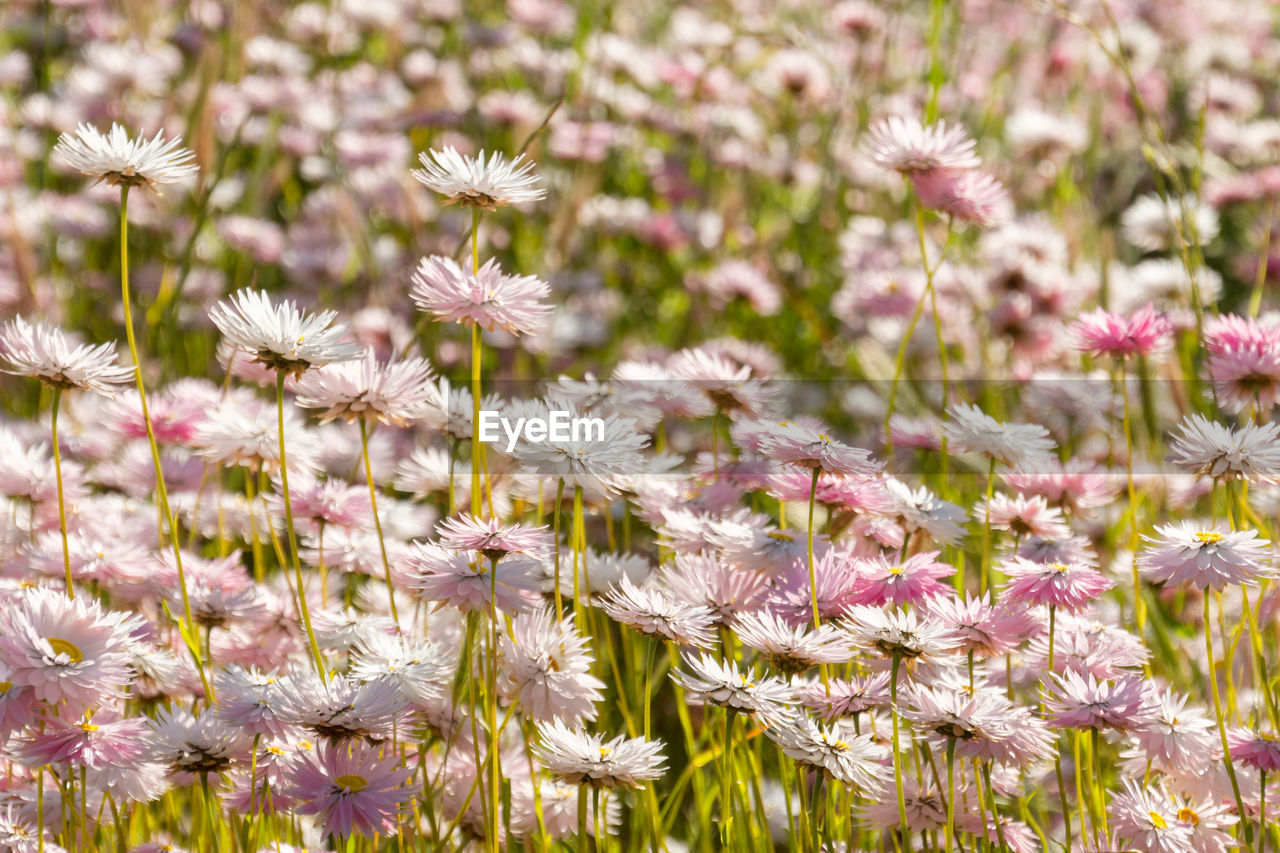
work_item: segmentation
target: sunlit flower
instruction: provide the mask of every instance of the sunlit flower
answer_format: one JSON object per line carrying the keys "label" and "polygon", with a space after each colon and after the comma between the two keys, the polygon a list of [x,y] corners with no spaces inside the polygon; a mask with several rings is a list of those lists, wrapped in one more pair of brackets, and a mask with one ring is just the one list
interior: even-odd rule
{"label": "sunlit flower", "polygon": [[446,198],[446,203],[472,206],[491,211],[503,206],[514,205],[543,198],[545,191],[537,186],[539,181],[532,162],[525,162],[523,153],[511,161],[499,152],[493,152],[487,160],[483,151],[475,158],[465,156],[449,145],[441,151],[434,150],[418,155],[423,169],[410,171],[414,178]]}
{"label": "sunlit flower", "polygon": [[158,185],[178,182],[194,175],[198,170],[193,152],[180,146],[179,140],[166,140],[161,131],[151,139],[130,139],[125,129],[114,122],[108,134],[103,134],[91,125],[81,123],[74,133],[61,133],[53,152],[78,171],[114,186],[142,186],[152,190]]}

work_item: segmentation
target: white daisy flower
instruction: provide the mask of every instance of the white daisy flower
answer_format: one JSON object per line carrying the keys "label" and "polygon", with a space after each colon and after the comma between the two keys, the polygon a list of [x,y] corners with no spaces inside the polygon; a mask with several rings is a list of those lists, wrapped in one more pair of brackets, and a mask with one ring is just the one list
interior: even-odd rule
{"label": "white daisy flower", "polygon": [[446,197],[446,204],[460,204],[492,211],[500,207],[541,199],[546,192],[537,186],[539,178],[533,171],[533,162],[525,162],[523,153],[511,161],[496,151],[486,160],[483,149],[477,158],[466,157],[450,146],[441,151],[434,150],[418,155],[423,168],[411,171],[411,175],[429,188]]}
{"label": "white daisy flower", "polygon": [[54,153],[76,170],[114,186],[143,186],[154,190],[157,185],[178,182],[196,174],[198,170],[193,152],[179,145],[179,140],[166,140],[160,131],[150,140],[141,139],[131,140],[123,127],[114,123],[106,135],[90,125],[81,123],[73,134],[63,133],[55,144]]}
{"label": "white daisy flower", "polygon": [[275,307],[267,295],[258,291],[243,289],[217,304],[210,312],[210,317],[227,340],[251,352],[255,361],[275,370],[291,374],[300,374],[313,367],[360,358],[364,351],[357,344],[343,341],[348,335],[346,324],[334,323],[338,312],[326,310],[315,315],[304,313],[289,299]]}

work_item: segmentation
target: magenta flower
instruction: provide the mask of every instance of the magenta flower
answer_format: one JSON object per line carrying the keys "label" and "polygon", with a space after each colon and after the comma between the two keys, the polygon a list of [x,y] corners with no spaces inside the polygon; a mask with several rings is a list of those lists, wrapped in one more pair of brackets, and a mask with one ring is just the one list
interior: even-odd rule
{"label": "magenta flower", "polygon": [[418,308],[441,321],[477,325],[491,331],[500,328],[514,335],[529,334],[541,327],[553,309],[542,301],[549,295],[548,285],[534,276],[504,275],[495,259],[490,259],[474,274],[465,271],[452,259],[440,256],[432,256],[423,259],[414,275],[411,295]]}
{"label": "magenta flower", "polygon": [[1012,579],[1003,590],[1003,599],[1008,601],[1078,610],[1114,586],[1113,582],[1083,563],[1036,563],[1020,557],[1015,557],[1001,566],[1001,571]]}
{"label": "magenta flower", "polygon": [[359,742],[345,747],[320,746],[316,755],[307,757],[294,769],[287,793],[298,800],[296,812],[321,816],[326,834],[339,838],[349,837],[353,832],[366,837],[385,835],[394,831],[413,793],[408,783],[411,771],[401,766],[393,751],[381,756],[379,749]]}
{"label": "magenta flower", "polygon": [[1072,332],[1076,338],[1078,348],[1095,356],[1109,356],[1124,358],[1136,355],[1151,355],[1167,347],[1173,332],[1173,326],[1165,316],[1159,313],[1149,303],[1127,317],[1100,309],[1080,316],[1072,327]]}
{"label": "magenta flower", "polygon": [[955,573],[954,567],[938,561],[939,551],[917,553],[899,561],[883,557],[857,562],[858,577],[853,598],[857,604],[901,606],[908,603],[918,605],[937,596],[949,595],[952,590],[937,581]]}

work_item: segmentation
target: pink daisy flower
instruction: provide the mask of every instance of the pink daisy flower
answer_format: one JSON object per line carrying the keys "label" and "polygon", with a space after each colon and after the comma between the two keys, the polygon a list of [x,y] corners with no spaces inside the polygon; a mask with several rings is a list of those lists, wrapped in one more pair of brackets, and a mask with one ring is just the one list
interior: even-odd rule
{"label": "pink daisy flower", "polygon": [[1268,773],[1280,770],[1280,735],[1272,731],[1262,731],[1256,732],[1242,728],[1234,728],[1227,733],[1233,761]]}
{"label": "pink daisy flower", "polygon": [[869,128],[866,146],[873,160],[882,168],[908,175],[946,169],[963,170],[976,168],[982,164],[975,152],[975,144],[962,127],[942,121],[925,127],[918,118],[895,115],[878,121]]}
{"label": "pink daisy flower", "polygon": [[1069,670],[1061,674],[1051,673],[1046,684],[1045,708],[1050,717],[1050,723],[1057,728],[1111,728],[1126,731],[1145,725],[1149,717],[1141,679],[1132,676],[1120,678],[1113,681],[1096,679],[1092,674],[1084,675]]}
{"label": "pink daisy flower", "polygon": [[491,604],[501,611],[514,614],[527,611],[533,607],[540,589],[543,570],[538,561],[519,554],[500,559],[495,566],[476,552],[451,550],[436,543],[420,543],[414,542],[399,557],[398,571],[406,584],[425,600],[445,602],[466,612],[474,610],[488,612]]}
{"label": "pink daisy flower", "polygon": [[73,600],[49,588],[36,588],[28,591],[0,615],[0,661],[9,667],[9,680],[13,685],[29,687],[37,698],[49,704],[65,703],[67,710],[74,714],[97,705],[105,698],[119,695],[131,678],[129,634],[134,630],[138,617],[104,610],[97,602],[81,597]]}
{"label": "pink daisy flower", "polygon": [[146,717],[122,718],[117,712],[105,711],[91,716],[87,714],[77,722],[70,722],[60,717],[51,716],[46,719],[41,730],[31,735],[19,745],[18,751],[23,761],[34,767],[46,764],[65,764],[74,767],[97,769],[113,765],[132,765],[146,758],[150,752],[149,737],[151,731]]}
{"label": "pink daisy flower", "polygon": [[1076,339],[1078,348],[1097,357],[1108,356],[1125,358],[1136,355],[1150,355],[1165,349],[1169,344],[1173,331],[1172,323],[1149,303],[1127,317],[1099,308],[1078,318],[1071,330]]}
{"label": "pink daisy flower", "polygon": [[296,811],[303,814],[314,814],[322,817],[325,833],[336,838],[347,838],[354,833],[367,837],[393,833],[413,795],[412,787],[407,784],[412,774],[402,766],[394,752],[381,756],[380,750],[365,744],[355,743],[342,747],[321,746],[315,755],[304,758],[293,771],[291,783],[287,792],[298,801]]}
{"label": "pink daisy flower", "polygon": [[1224,524],[1206,526],[1183,520],[1175,525],[1156,525],[1157,537],[1142,536],[1148,545],[1139,556],[1139,566],[1143,575],[1153,582],[1172,585],[1190,583],[1201,589],[1211,588],[1217,590],[1241,584],[1255,584],[1260,578],[1275,577],[1274,559],[1267,540],[1260,539],[1256,530],[1234,531]]}
{"label": "pink daisy flower", "polygon": [[935,597],[948,595],[952,590],[937,581],[955,574],[954,567],[938,561],[939,551],[917,553],[901,560],[882,557],[857,562],[857,581],[854,596],[857,604],[900,606],[906,604],[919,605]]}
{"label": "pink daisy flower", "polygon": [[921,204],[926,207],[948,215],[958,220],[984,227],[998,225],[1013,217],[1013,205],[1007,192],[1000,182],[984,172],[974,170],[956,171],[937,169],[930,171],[912,173],[911,178]]}
{"label": "pink daisy flower", "polygon": [[1079,563],[1035,563],[1019,557],[1015,557],[1001,566],[1001,571],[1011,579],[1002,592],[1002,599],[1007,601],[1061,608],[1074,611],[1079,610],[1100,595],[1113,587],[1114,583],[1089,566]]}
{"label": "pink daisy flower", "polygon": [[552,307],[542,302],[549,294],[549,286],[534,276],[504,275],[495,259],[490,259],[475,274],[467,273],[452,259],[440,256],[432,256],[423,259],[413,277],[412,299],[419,309],[441,321],[477,325],[490,331],[500,328],[514,335],[527,334],[537,331],[552,312]]}
{"label": "pink daisy flower", "polygon": [[867,477],[878,473],[880,466],[872,461],[868,451],[850,447],[832,438],[825,432],[810,426],[789,422],[784,422],[759,437],[758,453],[774,461],[809,469],[818,469],[840,476],[852,476]]}
{"label": "pink daisy flower", "polygon": [[477,551],[488,560],[498,559],[512,553],[540,556],[551,550],[552,545],[550,531],[545,525],[535,527],[519,524],[504,525],[497,518],[481,519],[468,514],[448,518],[440,522],[436,529],[444,546],[461,551]]}

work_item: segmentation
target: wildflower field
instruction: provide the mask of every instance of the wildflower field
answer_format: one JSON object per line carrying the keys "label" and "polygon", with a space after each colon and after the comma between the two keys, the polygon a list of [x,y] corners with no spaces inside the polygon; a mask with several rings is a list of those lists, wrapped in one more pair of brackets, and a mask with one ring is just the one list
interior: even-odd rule
{"label": "wildflower field", "polygon": [[1280,7],[1265,0],[706,0],[688,5],[637,0],[4,0],[0,29],[0,853],[607,851],[966,853],[1280,853],[1280,447]]}

